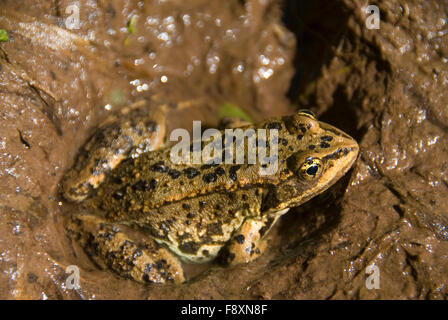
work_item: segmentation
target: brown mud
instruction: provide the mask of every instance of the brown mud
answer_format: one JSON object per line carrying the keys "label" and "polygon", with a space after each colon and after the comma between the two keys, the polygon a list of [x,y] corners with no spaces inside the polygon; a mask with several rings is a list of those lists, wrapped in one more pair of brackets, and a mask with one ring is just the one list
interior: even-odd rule
{"label": "brown mud", "polygon": [[[98,299],[113,298],[164,299],[446,299],[448,295],[448,111],[448,4],[438,1],[378,1],[381,17],[380,29],[366,29],[365,0],[278,1],[272,0],[186,1],[80,1],[80,29],[67,30],[65,23],[71,1],[32,1],[5,0],[0,2],[0,29],[7,30],[10,42],[0,42],[0,236],[0,298],[19,299]],[[219,120],[217,109],[226,102],[240,106],[255,120],[291,113],[294,109],[309,108],[322,120],[336,126],[354,136],[360,144],[360,155],[352,170],[326,193],[284,216],[269,236],[269,247],[264,255],[252,263],[231,268],[214,265],[200,273],[205,266],[188,266],[196,276],[184,285],[143,285],[119,277],[108,270],[100,270],[65,233],[63,216],[78,209],[59,198],[59,183],[65,171],[72,165],[77,151],[99,124],[111,113],[141,98],[173,102],[201,99],[197,108],[170,113],[169,127],[191,127],[192,120],[203,120],[207,126],[216,126]],[[74,264],[80,268],[81,288],[73,291],[66,287],[66,267]],[[380,289],[368,289],[366,267],[376,265],[380,273]]]}

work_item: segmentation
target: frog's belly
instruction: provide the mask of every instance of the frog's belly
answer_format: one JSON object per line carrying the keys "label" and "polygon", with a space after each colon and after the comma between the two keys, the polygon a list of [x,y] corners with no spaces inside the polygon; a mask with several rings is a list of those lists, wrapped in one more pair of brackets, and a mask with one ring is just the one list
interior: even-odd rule
{"label": "frog's belly", "polygon": [[182,235],[177,232],[172,232],[163,238],[154,237],[155,241],[166,246],[174,253],[179,256],[181,260],[191,263],[205,263],[215,259],[220,250],[230,239],[234,231],[238,229],[242,224],[244,220],[244,214],[239,214],[226,224],[220,224],[220,233],[211,235],[209,234],[198,232],[192,235],[189,239],[184,241]]}
{"label": "frog's belly", "polygon": [[200,244],[195,252],[187,253],[181,250],[178,245],[160,239],[156,239],[157,242],[161,244],[165,244],[170,250],[180,257],[181,260],[188,263],[205,263],[214,260],[225,243],[205,244]]}

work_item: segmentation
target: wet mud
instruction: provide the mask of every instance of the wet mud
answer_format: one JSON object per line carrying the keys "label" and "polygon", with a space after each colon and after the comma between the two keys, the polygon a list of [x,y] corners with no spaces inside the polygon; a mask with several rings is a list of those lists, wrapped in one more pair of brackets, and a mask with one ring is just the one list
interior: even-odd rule
{"label": "wet mud", "polygon": [[[79,1],[79,28],[67,29],[70,1],[34,1],[32,6],[22,1],[0,1],[0,29],[7,30],[9,41],[0,43],[0,236],[0,297],[4,299],[428,299],[446,299],[448,295],[448,89],[448,4],[438,1],[380,1],[380,29],[368,29],[365,1],[260,1],[256,0],[238,1]],[[191,128],[192,120],[202,120],[206,126],[216,127],[220,121],[219,110],[225,103],[240,107],[255,121],[305,108],[311,109],[321,120],[332,124],[353,136],[360,143],[360,155],[352,170],[327,192],[283,216],[268,237],[269,248],[259,259],[246,265],[224,267],[218,264],[186,266],[192,280],[182,285],[144,285],[119,277],[109,270],[99,268],[65,232],[64,218],[80,208],[60,198],[60,183],[64,174],[72,165],[78,150],[101,123],[114,112],[141,99],[166,102],[199,101],[196,108],[185,110],[172,109],[169,114],[168,130],[180,127]],[[68,289],[66,268],[71,265],[79,266],[81,281],[79,290]],[[380,273],[379,289],[369,289],[366,284],[371,265]]]}

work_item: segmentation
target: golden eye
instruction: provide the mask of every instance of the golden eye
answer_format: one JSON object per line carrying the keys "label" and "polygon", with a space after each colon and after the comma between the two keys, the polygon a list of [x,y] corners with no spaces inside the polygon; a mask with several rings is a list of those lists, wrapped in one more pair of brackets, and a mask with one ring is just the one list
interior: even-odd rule
{"label": "golden eye", "polygon": [[312,118],[312,119],[316,119],[315,115],[314,114],[311,110],[306,109],[302,109],[298,111],[298,115],[306,116]]}
{"label": "golden eye", "polygon": [[322,161],[318,158],[314,158],[310,157],[305,160],[305,161],[300,167],[298,171],[299,176],[304,179],[307,180],[311,180],[321,175],[322,169]]}

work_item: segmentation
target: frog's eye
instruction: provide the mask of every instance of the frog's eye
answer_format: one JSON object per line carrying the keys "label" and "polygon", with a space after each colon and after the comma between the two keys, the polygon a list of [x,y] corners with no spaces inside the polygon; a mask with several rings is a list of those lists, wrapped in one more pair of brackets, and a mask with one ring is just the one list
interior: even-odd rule
{"label": "frog's eye", "polygon": [[298,173],[300,177],[306,180],[312,180],[320,175],[322,171],[322,161],[318,158],[313,158],[311,157],[306,159],[304,163],[302,164],[298,170]]}
{"label": "frog's eye", "polygon": [[312,118],[312,119],[316,119],[315,115],[314,114],[311,110],[306,109],[302,109],[298,111],[298,115],[302,115]]}

